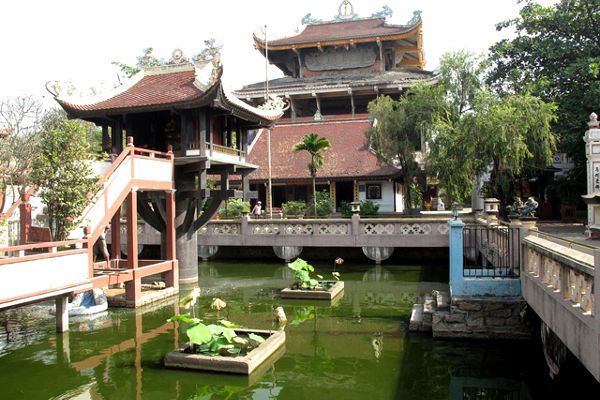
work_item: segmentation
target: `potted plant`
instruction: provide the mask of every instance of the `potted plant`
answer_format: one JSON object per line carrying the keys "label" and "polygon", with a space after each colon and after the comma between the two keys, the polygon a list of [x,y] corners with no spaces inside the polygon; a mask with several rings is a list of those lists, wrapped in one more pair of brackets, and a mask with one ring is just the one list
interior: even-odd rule
{"label": "potted plant", "polygon": [[309,275],[314,271],[314,267],[302,259],[298,258],[293,262],[287,264],[294,274],[297,280],[290,287],[286,288],[281,291],[281,298],[288,298],[309,299],[322,300],[330,300],[341,294],[344,288],[344,282],[339,280],[341,275],[335,269],[332,273],[333,280],[324,280],[323,276],[316,274],[316,279]]}
{"label": "potted plant", "polygon": [[[180,305],[184,308],[191,307],[191,313],[175,315],[167,321],[172,322],[180,322],[187,325],[186,333],[189,340],[184,347],[173,350],[165,356],[164,363],[166,367],[249,375],[279,350],[285,343],[285,334],[283,330],[277,331],[254,329],[244,329],[233,323],[224,319],[218,319],[216,323],[206,324],[200,319],[195,316],[195,305],[199,296],[199,290],[197,287],[192,293],[183,299]],[[211,308],[219,310],[225,307],[226,303],[219,299],[215,299]]]}
{"label": "potted plant", "polygon": [[282,204],[283,211],[286,218],[299,218],[303,216],[305,212],[306,208],[306,203],[302,201],[289,201]]}

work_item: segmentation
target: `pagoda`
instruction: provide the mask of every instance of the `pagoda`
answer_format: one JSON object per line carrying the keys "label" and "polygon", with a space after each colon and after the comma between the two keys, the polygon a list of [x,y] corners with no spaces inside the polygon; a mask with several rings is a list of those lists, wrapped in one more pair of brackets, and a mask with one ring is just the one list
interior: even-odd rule
{"label": "pagoda", "polygon": [[[278,108],[260,109],[240,100],[223,88],[221,63],[217,54],[212,60],[192,62],[185,58],[180,50],[175,50],[169,64],[145,68],[111,92],[91,98],[73,98],[53,92],[55,99],[71,118],[78,118],[92,122],[102,128],[102,144],[104,151],[115,154],[122,152],[126,136],[138,147],[160,151],[172,151],[174,155],[174,167],[176,218],[176,252],[179,263],[179,282],[184,283],[197,281],[198,244],[196,232],[214,215],[223,201],[233,197],[250,198],[256,195],[249,190],[248,175],[258,167],[248,161],[248,139],[258,129],[272,126],[283,113]],[[137,210],[144,220],[161,233],[163,244],[166,236],[165,211],[155,192],[145,191],[137,195]],[[229,183],[230,173],[241,177],[241,190],[231,189]],[[118,212],[111,222],[112,232],[119,232],[120,218]],[[216,176],[218,190],[210,190],[208,186],[209,176]],[[113,236],[113,250],[119,234]]]}
{"label": "pagoda", "polygon": [[388,24],[385,19],[393,14],[389,6],[367,18],[358,18],[351,3],[346,0],[340,4],[337,16],[331,21],[318,21],[308,15],[302,20],[305,26],[301,32],[293,36],[270,40],[254,35],[254,45],[269,62],[279,68],[285,77],[247,85],[233,93],[250,104],[257,105],[263,102],[267,92],[269,96],[280,96],[288,102],[289,108],[270,133],[272,160],[271,176],[272,192],[270,196],[266,185],[268,168],[265,155],[268,149],[266,134],[259,132],[251,146],[249,161],[258,165],[259,169],[250,178],[252,186],[258,190],[260,199],[274,202],[266,207],[279,207],[283,202],[291,200],[308,200],[310,175],[306,167],[309,158],[302,154],[291,155],[291,146],[300,141],[304,135],[313,132],[326,137],[333,143],[326,154],[325,164],[318,174],[319,190],[329,190],[334,210],[343,201],[370,200],[378,204],[383,212],[403,212],[403,196],[406,189],[401,170],[392,165],[381,163],[370,149],[364,134],[372,124],[367,108],[369,103],[380,95],[388,95],[397,100],[405,90],[418,82],[435,82],[436,77],[433,72],[424,70],[423,27],[420,11],[416,11],[405,25]]}

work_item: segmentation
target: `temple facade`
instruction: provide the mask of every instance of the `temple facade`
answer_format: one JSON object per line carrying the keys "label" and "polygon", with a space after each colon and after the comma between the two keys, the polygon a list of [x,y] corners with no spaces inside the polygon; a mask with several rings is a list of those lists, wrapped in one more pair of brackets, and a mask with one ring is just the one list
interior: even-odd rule
{"label": "temple facade", "polygon": [[[258,167],[248,160],[248,142],[258,129],[269,127],[282,115],[282,110],[273,107],[261,109],[247,104],[225,90],[221,81],[222,69],[217,56],[211,61],[191,62],[182,57],[181,51],[175,50],[172,64],[143,69],[114,91],[93,98],[77,99],[55,93],[55,99],[71,118],[80,118],[102,127],[102,146],[105,151],[114,154],[121,153],[127,137],[139,147],[159,151],[171,151],[174,155],[174,176],[176,192],[176,239],[180,283],[197,281],[198,245],[196,231],[214,215],[223,201],[233,197],[249,199],[257,195],[249,190],[248,175]],[[165,212],[156,193],[144,191],[137,194],[137,209],[142,218],[166,237]],[[120,220],[118,212],[112,220],[113,246],[118,240]],[[229,178],[233,174],[241,178],[241,190],[230,189]],[[215,176],[219,183],[217,190],[209,190],[209,175]]]}
{"label": "temple facade", "polygon": [[[405,187],[401,170],[392,165],[380,162],[369,148],[364,132],[374,123],[368,114],[368,103],[380,95],[388,95],[396,99],[408,88],[420,81],[435,82],[435,74],[424,70],[423,30],[420,12],[415,12],[411,20],[404,25],[387,24],[385,17],[392,13],[388,8],[367,18],[358,18],[350,2],[343,1],[334,20],[325,22],[311,19],[309,14],[303,21],[306,26],[302,32],[293,36],[270,40],[254,35],[254,44],[257,50],[284,73],[285,77],[247,85],[233,93],[250,104],[257,105],[264,101],[266,95],[282,97],[290,104],[283,117],[269,133],[260,130],[250,145],[249,160],[260,167],[249,179],[267,205],[271,197],[274,208],[288,200],[308,200],[310,176],[307,168],[308,158],[306,154],[292,154],[290,146],[300,141],[305,134],[315,132],[331,141],[333,146],[326,152],[324,167],[318,171],[317,182],[321,190],[328,190],[332,198],[332,205],[337,206],[343,201],[371,200],[379,205],[382,212],[402,212]],[[268,151],[267,136],[270,136],[272,192],[270,197],[267,186],[269,168],[265,156]]]}

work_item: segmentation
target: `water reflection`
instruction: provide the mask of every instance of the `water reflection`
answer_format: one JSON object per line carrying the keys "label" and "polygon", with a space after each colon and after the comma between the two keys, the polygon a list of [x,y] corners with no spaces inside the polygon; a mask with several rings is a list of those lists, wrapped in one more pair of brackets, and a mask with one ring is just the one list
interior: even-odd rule
{"label": "water reflection", "polygon": [[[444,289],[443,281],[422,282],[416,277],[424,274],[417,267],[409,271],[400,267],[345,267],[342,277],[345,282],[345,296],[332,302],[281,301],[276,292],[289,283],[280,264],[261,265],[209,263],[200,284],[201,294],[199,316],[209,323],[218,317],[209,307],[213,297],[220,297],[229,304],[217,315],[245,326],[266,329],[273,328],[273,306],[282,305],[288,317],[285,352],[277,354],[277,361],[248,377],[164,369],[162,364],[164,355],[185,341],[185,327],[166,322],[167,318],[179,312],[177,298],[136,310],[114,310],[95,320],[71,324],[71,333],[60,335],[53,334],[53,320],[44,318],[15,322],[17,331],[38,327],[37,336],[15,338],[0,354],[0,380],[5,398],[110,399],[308,399],[456,399],[528,399],[523,393],[523,359],[532,358],[526,345],[502,344],[487,345],[434,340],[424,336],[407,336],[405,327],[413,301],[434,288]],[[518,386],[520,397],[510,397]],[[435,276],[430,270],[424,275]]]}

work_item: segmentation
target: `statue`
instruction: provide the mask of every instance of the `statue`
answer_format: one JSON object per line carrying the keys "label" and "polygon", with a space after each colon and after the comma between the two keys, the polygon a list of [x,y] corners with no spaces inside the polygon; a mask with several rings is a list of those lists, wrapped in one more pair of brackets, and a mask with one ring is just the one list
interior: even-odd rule
{"label": "statue", "polygon": [[529,197],[521,211],[521,217],[533,218],[535,217],[535,213],[538,207],[538,203],[533,197]]}
{"label": "statue", "polygon": [[520,197],[516,196],[513,199],[513,204],[511,205],[506,206],[506,210],[508,211],[509,217],[520,217],[521,215],[522,210],[525,204],[523,202]]}

